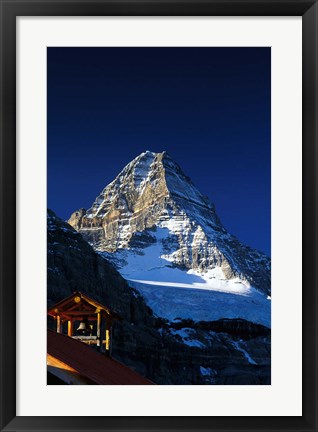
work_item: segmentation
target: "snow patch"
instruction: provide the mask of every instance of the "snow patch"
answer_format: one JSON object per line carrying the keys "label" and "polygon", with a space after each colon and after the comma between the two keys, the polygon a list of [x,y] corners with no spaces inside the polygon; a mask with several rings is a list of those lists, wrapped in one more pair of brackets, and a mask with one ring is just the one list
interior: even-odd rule
{"label": "snow patch", "polygon": [[193,329],[189,328],[181,328],[183,329],[175,330],[177,329],[172,329],[170,330],[171,334],[180,336],[183,341],[183,343],[191,347],[204,348],[205,348],[205,345],[194,337],[196,332]]}
{"label": "snow patch", "polygon": [[202,376],[213,376],[217,375],[217,371],[215,371],[215,370],[208,367],[206,367],[200,366],[200,372]]}
{"label": "snow patch", "polygon": [[237,341],[231,341],[232,345],[239,351],[243,353],[248,362],[253,365],[257,365],[257,364],[251,357],[247,351],[241,347],[240,343]]}

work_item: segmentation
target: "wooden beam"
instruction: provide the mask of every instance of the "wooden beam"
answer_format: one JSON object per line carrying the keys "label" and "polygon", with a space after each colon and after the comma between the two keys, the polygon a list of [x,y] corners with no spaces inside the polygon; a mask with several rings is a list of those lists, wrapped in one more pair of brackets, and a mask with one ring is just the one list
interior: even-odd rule
{"label": "wooden beam", "polygon": [[65,312],[68,312],[75,309],[78,309],[81,305],[80,303],[76,303],[70,307],[66,309],[65,308]]}
{"label": "wooden beam", "polygon": [[86,315],[81,314],[81,315],[76,316],[68,315],[63,315],[62,323],[63,321],[63,323],[70,320],[77,321],[81,321],[88,317],[89,319],[89,321],[97,321],[97,317],[96,316]]}
{"label": "wooden beam", "polygon": [[88,311],[82,310],[84,311],[66,311],[60,314],[63,316],[91,316],[93,317],[95,313],[95,311]]}

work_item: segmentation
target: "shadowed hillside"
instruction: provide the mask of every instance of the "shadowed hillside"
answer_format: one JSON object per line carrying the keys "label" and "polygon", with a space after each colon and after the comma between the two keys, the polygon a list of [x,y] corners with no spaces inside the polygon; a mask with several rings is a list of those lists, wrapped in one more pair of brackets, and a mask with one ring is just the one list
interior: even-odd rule
{"label": "shadowed hillside", "polygon": [[[121,361],[158,384],[270,384],[270,337],[262,326],[255,327],[252,323],[240,322],[233,320],[215,323],[195,323],[190,320],[185,321],[179,320],[177,325],[155,316],[139,294],[129,286],[111,264],[93,250],[80,234],[69,225],[56,216],[54,212],[48,210],[48,306],[78,290],[87,294],[104,304],[121,315],[124,321],[114,324],[113,337],[113,357]],[[50,320],[49,327],[53,327]]]}

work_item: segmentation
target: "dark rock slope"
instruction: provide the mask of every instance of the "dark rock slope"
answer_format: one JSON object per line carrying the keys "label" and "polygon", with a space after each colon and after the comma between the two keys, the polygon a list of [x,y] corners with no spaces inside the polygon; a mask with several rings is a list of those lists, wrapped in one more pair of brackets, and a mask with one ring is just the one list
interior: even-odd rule
{"label": "dark rock slope", "polygon": [[209,323],[195,323],[190,320],[173,323],[155,317],[140,295],[128,285],[111,264],[97,254],[79,233],[49,210],[48,215],[48,306],[78,290],[91,296],[110,307],[123,317],[123,321],[115,324],[113,334],[113,356],[158,384],[270,384],[270,336],[267,328],[239,320],[227,320]]}

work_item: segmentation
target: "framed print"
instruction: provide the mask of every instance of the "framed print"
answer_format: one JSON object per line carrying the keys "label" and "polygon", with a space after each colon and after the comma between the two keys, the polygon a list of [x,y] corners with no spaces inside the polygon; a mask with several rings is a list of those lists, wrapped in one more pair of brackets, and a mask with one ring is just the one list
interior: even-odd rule
{"label": "framed print", "polygon": [[317,38],[317,2],[218,2],[212,1],[195,3],[167,2],[2,2],[1,111],[2,120],[1,259],[2,430],[229,430],[317,430],[316,246]]}

